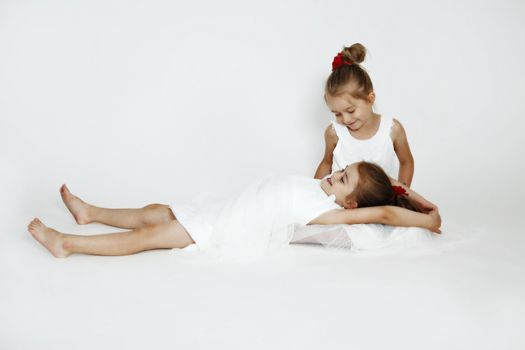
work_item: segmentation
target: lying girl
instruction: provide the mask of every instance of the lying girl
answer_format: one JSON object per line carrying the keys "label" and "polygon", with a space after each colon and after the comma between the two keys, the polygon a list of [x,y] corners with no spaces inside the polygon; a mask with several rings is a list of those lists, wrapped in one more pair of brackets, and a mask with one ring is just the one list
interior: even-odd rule
{"label": "lying girl", "polygon": [[98,255],[127,255],[151,249],[182,248],[195,243],[200,250],[209,250],[226,245],[241,250],[256,242],[262,247],[275,238],[278,231],[285,234],[278,238],[290,242],[292,237],[286,227],[313,224],[319,225],[377,223],[398,226],[417,226],[440,234],[441,219],[434,205],[413,191],[387,176],[381,168],[373,163],[361,162],[354,163],[322,180],[299,177],[271,176],[251,185],[239,195],[224,203],[205,205],[201,208],[179,205],[152,204],[136,209],[110,209],[93,206],[73,195],[64,184],[60,189],[62,199],[78,224],[97,222],[120,228],[131,229],[131,231],[93,235],[79,235],[62,233],[46,226],[36,217],[28,226],[28,231],[56,257],[66,257],[74,253]]}

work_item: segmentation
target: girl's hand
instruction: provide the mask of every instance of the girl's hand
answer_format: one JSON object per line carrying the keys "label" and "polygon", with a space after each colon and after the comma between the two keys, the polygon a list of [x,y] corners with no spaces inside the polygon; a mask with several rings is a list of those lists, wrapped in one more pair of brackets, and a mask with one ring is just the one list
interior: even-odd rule
{"label": "girl's hand", "polygon": [[431,223],[429,229],[428,227],[429,230],[438,234],[441,234],[440,225],[441,227],[441,218],[437,209],[433,209],[429,211],[428,215],[429,215],[431,219]]}
{"label": "girl's hand", "polygon": [[420,198],[418,198],[417,202],[418,201],[422,208],[426,213],[430,213],[432,211],[439,211],[438,206],[422,197]]}

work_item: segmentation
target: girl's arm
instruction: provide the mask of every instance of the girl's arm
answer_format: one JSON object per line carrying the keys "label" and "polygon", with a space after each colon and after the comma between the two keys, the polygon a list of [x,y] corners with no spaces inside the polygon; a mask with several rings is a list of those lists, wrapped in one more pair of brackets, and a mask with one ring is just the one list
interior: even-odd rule
{"label": "girl's arm", "polygon": [[407,137],[404,129],[399,120],[393,119],[392,133],[393,145],[400,164],[398,176],[398,180],[402,183],[409,187],[410,187],[413,178],[414,170],[414,160],[409,146]]}
{"label": "girl's arm", "polygon": [[438,206],[426,199],[422,196],[406,186],[398,181],[392,178],[390,178],[391,184],[394,186],[399,186],[404,188],[407,193],[409,198],[415,201],[421,205],[423,209],[427,211],[433,211],[431,210],[439,211]]}
{"label": "girl's arm", "polygon": [[324,156],[315,173],[314,178],[318,179],[322,179],[327,175],[331,174],[332,170],[333,152],[337,144],[338,140],[337,136],[334,129],[330,124],[325,131],[324,135],[325,141],[325,152]]}
{"label": "girl's arm", "polygon": [[415,212],[404,208],[393,206],[378,206],[353,209],[335,209],[325,213],[308,223],[309,224],[365,224],[370,223],[385,224],[394,226],[415,227],[425,228],[437,233],[442,233],[439,229],[441,225],[441,219],[437,210],[432,210],[427,214]]}

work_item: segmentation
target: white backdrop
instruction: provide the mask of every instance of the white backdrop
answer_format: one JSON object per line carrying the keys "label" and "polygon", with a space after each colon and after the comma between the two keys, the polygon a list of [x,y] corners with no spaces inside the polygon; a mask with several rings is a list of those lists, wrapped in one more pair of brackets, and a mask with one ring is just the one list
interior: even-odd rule
{"label": "white backdrop", "polygon": [[[162,348],[246,348],[333,348],[348,343],[363,349],[504,349],[523,349],[522,325],[525,312],[524,243],[521,214],[525,174],[523,134],[525,110],[525,1],[242,1],[238,0],[189,2],[92,0],[88,1],[0,0],[0,344],[21,349],[69,349]],[[371,257],[294,247],[283,259],[252,266],[214,266],[172,251],[148,252],[122,258],[75,256],[65,260],[53,259],[26,231],[26,224],[36,215],[53,228],[67,232],[91,233],[110,230],[100,225],[76,226],[61,202],[57,188],[65,181],[73,192],[95,205],[117,207],[186,201],[197,193],[212,192],[224,195],[265,172],[279,172],[313,176],[324,150],[323,131],[333,118],[323,101],[323,85],[337,51],[357,41],[370,49],[364,65],[372,77],[377,96],[376,111],[399,118],[405,126],[416,162],[414,188],[440,205],[444,222],[444,240],[468,236],[458,248],[406,256]],[[485,230],[476,237],[475,225]]]}
{"label": "white backdrop", "polygon": [[370,50],[364,65],[370,72],[377,94],[377,112],[398,117],[405,125],[417,164],[413,187],[439,204],[445,218],[463,219],[509,217],[525,193],[522,131],[525,112],[524,66],[525,58],[525,4],[519,1],[378,2],[374,1],[225,1],[221,2],[119,1],[66,2],[62,1],[0,1],[0,141],[4,213],[11,213],[46,194],[55,193],[62,182],[88,199],[102,205],[140,205],[189,199],[196,192],[211,191],[223,194],[248,182],[250,177],[262,172],[275,171],[312,176],[323,153],[323,130],[332,118],[323,100],[323,84],[331,68],[331,59],[343,45],[361,42]]}

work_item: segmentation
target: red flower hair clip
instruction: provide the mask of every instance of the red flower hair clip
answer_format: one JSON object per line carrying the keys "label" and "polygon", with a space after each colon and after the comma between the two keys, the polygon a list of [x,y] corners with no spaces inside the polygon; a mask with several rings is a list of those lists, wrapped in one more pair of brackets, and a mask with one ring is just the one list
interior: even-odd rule
{"label": "red flower hair clip", "polygon": [[332,64],[332,71],[333,71],[343,65],[352,65],[352,63],[346,62],[344,59],[343,53],[341,52],[339,52],[334,58]]}
{"label": "red flower hair clip", "polygon": [[408,196],[408,194],[405,189],[401,186],[392,186],[393,192],[394,192],[394,196],[401,196],[403,195]]}

